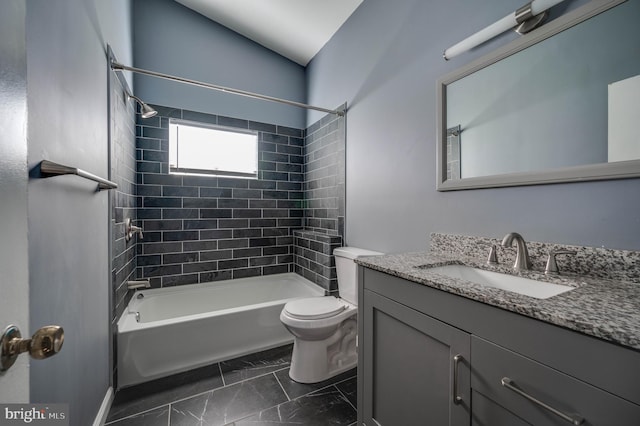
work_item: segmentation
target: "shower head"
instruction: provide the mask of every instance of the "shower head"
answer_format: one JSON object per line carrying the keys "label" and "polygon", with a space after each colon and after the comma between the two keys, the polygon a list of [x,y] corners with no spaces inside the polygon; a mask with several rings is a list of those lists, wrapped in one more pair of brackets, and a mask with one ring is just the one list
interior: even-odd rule
{"label": "shower head", "polygon": [[158,112],[154,109],[144,102],[139,98],[131,94],[127,93],[128,97],[135,100],[140,106],[141,117],[145,119],[150,118],[156,115],[157,115]]}

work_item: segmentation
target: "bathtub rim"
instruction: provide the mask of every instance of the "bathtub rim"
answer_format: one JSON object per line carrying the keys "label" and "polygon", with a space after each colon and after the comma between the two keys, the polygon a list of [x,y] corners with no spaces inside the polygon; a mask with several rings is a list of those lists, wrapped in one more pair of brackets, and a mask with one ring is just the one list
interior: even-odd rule
{"label": "bathtub rim", "polygon": [[[314,296],[323,297],[327,293],[325,289],[293,271],[288,273],[273,274],[242,278],[181,285],[172,287],[154,288],[136,291],[117,321],[116,330],[117,334],[165,326],[179,321],[182,322],[193,321],[209,317],[227,315],[250,308],[257,309],[284,303],[295,299]],[[136,300],[138,293],[150,297],[157,295],[167,295],[173,293],[190,291],[200,289],[208,289],[235,286],[271,278],[277,279],[277,277],[295,278],[296,281],[310,289],[314,294],[276,299],[264,302],[195,314],[178,316],[166,319],[146,322],[139,322],[135,321],[135,306],[145,301]]]}

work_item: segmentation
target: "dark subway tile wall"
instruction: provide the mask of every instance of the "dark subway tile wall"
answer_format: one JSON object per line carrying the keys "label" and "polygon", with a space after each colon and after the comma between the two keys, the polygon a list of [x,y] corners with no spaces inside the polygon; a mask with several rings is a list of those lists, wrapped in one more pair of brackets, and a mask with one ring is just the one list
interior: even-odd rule
{"label": "dark subway tile wall", "polygon": [[135,221],[137,208],[136,187],[136,167],[135,148],[136,144],[135,129],[135,114],[134,105],[125,98],[125,91],[119,79],[113,74],[111,78],[112,91],[110,96],[111,156],[111,179],[118,184],[118,188],[110,192],[111,201],[112,249],[112,296],[113,303],[112,320],[116,322],[128,302],[126,280],[135,279],[136,258],[135,238],[129,242],[125,241],[125,220],[129,218]]}
{"label": "dark subway tile wall", "polygon": [[294,231],[295,263],[295,272],[322,287],[327,291],[333,293],[338,290],[335,260],[333,253],[334,249],[342,246],[342,237],[325,234],[314,231],[308,231],[298,230]]}
{"label": "dark subway tile wall", "polygon": [[[293,230],[302,228],[304,217],[304,130],[159,106],[154,106],[160,113],[151,120],[138,119],[137,132],[137,170],[138,218],[144,230],[144,239],[139,241],[138,258],[138,276],[151,279],[152,287],[169,286],[294,271]],[[224,126],[259,131],[259,168],[258,179],[250,179],[206,176],[168,175],[168,118],[179,118]]]}
{"label": "dark subway tile wall", "polygon": [[305,212],[305,228],[321,233],[344,236],[345,200],[345,118],[330,114],[308,128],[305,140],[305,171],[304,194],[307,208]]}
{"label": "dark subway tile wall", "polygon": [[[116,323],[133,294],[127,290],[126,281],[136,278],[136,240],[125,241],[125,219],[130,218],[135,221],[137,208],[136,187],[136,149],[135,116],[134,104],[125,97],[125,88],[116,73],[110,73],[110,109],[109,113],[110,125],[110,156],[111,162],[110,179],[118,184],[118,189],[108,191],[110,195],[111,253],[111,312],[112,330],[116,331]],[[114,386],[117,375],[115,335],[113,336]]]}
{"label": "dark subway tile wall", "polygon": [[295,232],[295,271],[331,292],[337,291],[337,282],[333,249],[341,246],[344,235],[345,211],[345,118],[329,114],[306,129],[305,146],[305,163],[304,196],[305,200],[304,221],[304,232]]}

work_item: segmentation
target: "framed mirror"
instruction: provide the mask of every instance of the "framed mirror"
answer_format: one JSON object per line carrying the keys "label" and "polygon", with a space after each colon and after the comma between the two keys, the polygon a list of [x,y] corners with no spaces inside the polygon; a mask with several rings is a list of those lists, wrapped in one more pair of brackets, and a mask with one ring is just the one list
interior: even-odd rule
{"label": "framed mirror", "polygon": [[437,128],[437,189],[440,191],[640,177],[640,133],[637,129],[640,118],[640,26],[637,22],[640,12],[640,0],[593,0],[588,3],[560,17],[491,53],[445,76],[437,82],[438,107]]}

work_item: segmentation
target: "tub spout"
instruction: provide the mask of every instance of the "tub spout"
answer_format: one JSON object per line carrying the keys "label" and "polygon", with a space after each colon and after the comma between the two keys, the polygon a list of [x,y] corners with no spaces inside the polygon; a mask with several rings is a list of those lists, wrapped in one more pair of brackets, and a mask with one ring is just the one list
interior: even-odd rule
{"label": "tub spout", "polygon": [[146,280],[141,280],[127,281],[127,287],[129,290],[133,290],[145,288],[150,288],[150,283],[148,279]]}

